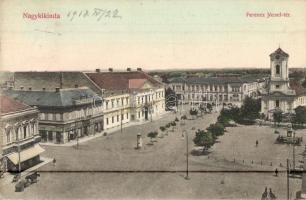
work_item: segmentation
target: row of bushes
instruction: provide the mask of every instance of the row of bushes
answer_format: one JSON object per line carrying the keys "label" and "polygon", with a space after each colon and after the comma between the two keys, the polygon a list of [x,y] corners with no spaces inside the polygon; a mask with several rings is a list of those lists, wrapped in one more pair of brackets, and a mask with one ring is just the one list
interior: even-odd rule
{"label": "row of bushes", "polygon": [[[169,129],[171,127],[172,127],[172,131],[173,131],[175,126],[176,126],[176,124],[179,120],[176,116],[175,120],[170,122],[163,126],[160,126],[159,128],[162,133]],[[158,135],[158,131],[152,131],[148,133],[147,136],[148,137],[151,139],[151,143],[153,144],[153,138],[156,138]]]}

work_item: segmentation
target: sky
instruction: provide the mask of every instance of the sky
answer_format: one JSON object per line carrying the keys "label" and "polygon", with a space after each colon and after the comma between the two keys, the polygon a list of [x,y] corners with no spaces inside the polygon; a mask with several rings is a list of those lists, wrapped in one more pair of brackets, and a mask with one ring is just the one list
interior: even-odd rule
{"label": "sky", "polygon": [[[115,69],[121,69],[141,67],[145,70],[159,69],[198,68],[268,68],[270,64],[269,55],[280,46],[285,51],[290,54],[289,67],[306,67],[306,0],[300,0],[191,0],[122,0],[112,1],[108,0],[98,1],[93,0],[85,1],[77,0],[73,1],[63,0],[28,1],[22,0],[2,0],[0,4],[0,31],[1,37],[0,70],[19,71],[91,70],[98,68],[105,69],[111,67]],[[34,15],[38,13],[47,13],[60,15],[60,19],[39,19],[33,20],[25,16]],[[289,13],[290,17],[267,17],[267,12],[276,13]],[[247,13],[265,14],[265,17],[250,17]],[[76,17],[71,18],[74,12]]]}

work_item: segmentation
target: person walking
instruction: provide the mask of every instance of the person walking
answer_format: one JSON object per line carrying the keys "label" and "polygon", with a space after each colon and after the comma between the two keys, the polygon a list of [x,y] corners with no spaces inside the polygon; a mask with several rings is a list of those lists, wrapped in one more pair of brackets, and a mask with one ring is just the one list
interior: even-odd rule
{"label": "person walking", "polygon": [[267,187],[265,187],[265,191],[263,192],[261,200],[268,200],[268,196]]}
{"label": "person walking", "polygon": [[271,200],[277,199],[276,198],[276,197],[274,193],[273,193],[271,188],[269,188],[269,196]]}
{"label": "person walking", "polygon": [[56,164],[56,159],[54,157],[53,162],[53,166],[57,165]]}
{"label": "person walking", "polygon": [[259,142],[258,141],[257,139],[256,141],[256,147],[257,147]]}
{"label": "person walking", "polygon": [[275,172],[275,176],[278,177],[278,169],[276,167]]}

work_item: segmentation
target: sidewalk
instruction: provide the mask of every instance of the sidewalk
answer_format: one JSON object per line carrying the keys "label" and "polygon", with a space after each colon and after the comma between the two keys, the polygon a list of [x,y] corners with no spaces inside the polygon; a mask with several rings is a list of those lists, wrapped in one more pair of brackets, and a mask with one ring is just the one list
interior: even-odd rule
{"label": "sidewalk", "polygon": [[[103,131],[94,135],[90,135],[82,138],[79,138],[78,143],[80,144],[86,142],[95,138],[101,137],[105,132],[109,135],[118,131],[120,131],[121,127],[119,126],[115,126],[117,127],[110,128]],[[75,140],[63,144],[47,143],[40,143],[40,145],[45,146],[43,145],[49,146],[68,147],[69,147],[77,145],[77,141]],[[150,119],[149,120],[143,121],[136,121],[127,123],[122,125],[122,127],[123,129],[128,127],[141,125],[144,124],[151,122]],[[152,117],[152,119],[153,121],[161,119],[164,116],[168,114],[171,114],[171,112],[168,112],[164,111],[166,112],[156,117]]]}
{"label": "sidewalk", "polygon": [[[51,158],[41,157],[41,160],[42,162],[22,172],[21,173],[21,178],[25,177],[26,176],[30,173],[35,171],[41,167],[47,164],[53,160]],[[9,172],[5,173],[3,178],[0,179],[0,188],[11,183],[16,184],[16,182],[14,183],[12,182],[14,175],[15,174],[7,173]]]}

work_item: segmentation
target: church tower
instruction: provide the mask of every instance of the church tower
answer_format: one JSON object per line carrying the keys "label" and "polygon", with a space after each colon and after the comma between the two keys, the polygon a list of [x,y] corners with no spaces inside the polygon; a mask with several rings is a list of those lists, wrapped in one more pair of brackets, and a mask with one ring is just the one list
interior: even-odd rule
{"label": "church tower", "polygon": [[270,55],[270,61],[271,77],[269,87],[270,92],[277,91],[285,91],[290,90],[289,87],[289,78],[288,61],[289,55],[286,53],[280,48],[279,47],[276,51],[271,54]]}
{"label": "church tower", "polygon": [[291,113],[293,110],[293,106],[295,95],[295,91],[290,88],[289,82],[289,78],[288,61],[289,55],[280,48],[277,49],[277,50],[270,54],[270,71],[271,69],[270,79],[265,92],[264,90],[262,94],[261,108],[261,112],[269,119],[273,119],[273,112],[276,110],[280,110],[284,113]]}

